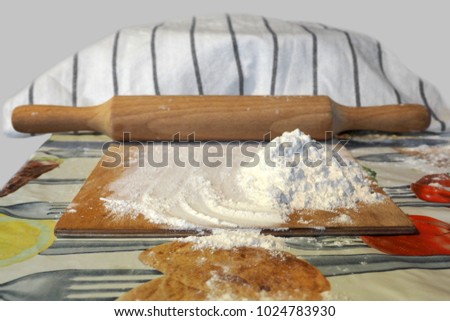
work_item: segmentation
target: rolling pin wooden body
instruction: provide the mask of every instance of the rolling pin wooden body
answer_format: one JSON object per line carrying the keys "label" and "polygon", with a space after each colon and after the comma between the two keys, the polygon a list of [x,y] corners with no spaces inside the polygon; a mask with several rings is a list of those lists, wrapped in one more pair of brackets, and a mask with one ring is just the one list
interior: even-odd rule
{"label": "rolling pin wooden body", "polygon": [[263,140],[269,132],[274,137],[297,128],[319,140],[326,138],[326,132],[331,131],[336,134],[351,130],[371,130],[391,132],[400,132],[423,131],[430,125],[430,114],[427,108],[421,105],[395,105],[359,108],[342,106],[334,102],[328,96],[117,96],[98,106],[80,108],[36,105],[30,106],[21,106],[14,109],[12,119],[13,126],[17,131],[27,133],[46,133],[89,130],[105,134],[116,140],[122,140],[125,133],[130,133],[129,139],[142,141],[149,140],[165,141],[172,140],[177,133],[182,140],[195,133],[195,140],[217,140],[221,141],[234,140]]}

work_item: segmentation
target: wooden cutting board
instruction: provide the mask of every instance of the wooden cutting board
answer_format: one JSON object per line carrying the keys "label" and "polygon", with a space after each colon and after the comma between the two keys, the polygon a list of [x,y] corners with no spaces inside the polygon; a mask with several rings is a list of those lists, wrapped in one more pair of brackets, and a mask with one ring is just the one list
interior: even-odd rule
{"label": "wooden cutting board", "polygon": [[[110,184],[127,173],[132,167],[124,167],[123,163],[113,168],[102,166],[103,162],[109,162],[113,160],[110,156],[104,155],[95,168],[69,207],[68,211],[61,217],[56,226],[55,234],[59,237],[176,237],[208,233],[208,228],[201,230],[178,230],[162,224],[156,224],[146,219],[141,214],[136,217],[127,216],[119,218],[105,208],[104,203],[100,198],[108,198],[113,192],[109,189]],[[263,229],[263,233],[281,236],[308,236],[331,235],[387,235],[410,234],[416,233],[415,227],[406,214],[395,205],[389,197],[386,201],[374,204],[361,204],[358,209],[341,209],[338,213],[319,210],[310,211],[300,210],[291,214],[289,221],[271,229]],[[353,220],[351,226],[333,219],[341,214],[347,214]],[[123,156],[124,150],[122,145],[110,145],[109,150],[119,154]],[[138,162],[129,162],[135,166]]]}

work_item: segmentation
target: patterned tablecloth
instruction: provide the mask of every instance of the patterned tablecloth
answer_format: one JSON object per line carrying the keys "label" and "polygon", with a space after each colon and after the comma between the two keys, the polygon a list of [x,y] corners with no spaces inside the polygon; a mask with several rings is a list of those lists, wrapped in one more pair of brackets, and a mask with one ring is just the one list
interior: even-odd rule
{"label": "patterned tablecloth", "polygon": [[[287,239],[288,250],[318,267],[331,283],[332,289],[329,299],[338,300],[450,300],[450,180],[445,181],[450,170],[450,135],[404,136],[365,135],[353,137],[346,146],[355,158],[376,174],[377,181],[393,199],[412,219],[420,231],[419,235],[391,237],[296,237]],[[0,300],[112,300],[129,289],[161,274],[145,266],[138,259],[138,255],[145,249],[168,241],[168,239],[100,239],[54,238],[53,229],[58,218],[76,194],[102,155],[102,147],[108,137],[93,135],[54,135],[36,152],[24,175],[38,171],[46,172],[15,191],[0,198]],[[438,173],[445,174],[440,176],[442,186],[426,186],[412,191],[410,185],[425,176]],[[20,185],[21,180],[16,177],[15,184]],[[421,200],[428,197],[428,201]]]}

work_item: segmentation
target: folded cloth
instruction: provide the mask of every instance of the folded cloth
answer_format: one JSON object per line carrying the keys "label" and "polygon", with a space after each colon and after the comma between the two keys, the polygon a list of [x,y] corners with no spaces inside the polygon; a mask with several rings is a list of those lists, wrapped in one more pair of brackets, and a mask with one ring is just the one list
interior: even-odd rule
{"label": "folded cloth", "polygon": [[256,16],[242,15],[220,15],[204,17],[195,17],[162,23],[158,25],[127,28],[121,30],[94,45],[80,51],[56,66],[38,78],[18,94],[7,101],[3,107],[3,122],[5,133],[9,136],[27,136],[14,130],[11,121],[13,108],[25,104],[65,105],[77,107],[100,104],[115,95],[327,95],[340,104],[352,106],[364,106],[388,104],[416,103],[425,105],[431,110],[432,120],[428,130],[438,132],[448,131],[450,126],[450,106],[445,104],[436,88],[410,71],[390,52],[377,41],[365,35],[314,23],[289,22]]}

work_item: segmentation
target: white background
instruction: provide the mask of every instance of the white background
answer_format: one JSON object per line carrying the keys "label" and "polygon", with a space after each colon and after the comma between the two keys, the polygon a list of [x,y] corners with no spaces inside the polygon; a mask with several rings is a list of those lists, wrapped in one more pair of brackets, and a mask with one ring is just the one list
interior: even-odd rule
{"label": "white background", "polygon": [[[25,320],[34,319],[38,316],[45,316],[46,321],[108,320],[193,320],[197,321],[208,320],[296,320],[357,321],[403,320],[443,320],[448,313],[445,302],[433,301],[414,302],[410,301],[401,302],[397,301],[370,301],[304,302],[287,302],[283,301],[271,302],[245,301],[228,301],[184,302],[180,301],[174,302],[149,302],[137,301],[133,302],[63,301],[57,303],[49,301],[45,302],[31,301],[11,301],[2,303],[2,316],[5,315],[8,321]],[[162,317],[115,317],[115,309],[150,309],[152,312],[154,307],[166,311],[165,309],[193,309],[197,308],[210,310],[216,307],[222,309],[246,309],[246,317],[227,317],[223,316],[209,317],[171,316]],[[286,311],[291,311],[290,306],[301,306],[307,311],[305,306],[334,307],[334,316],[296,316],[296,310],[293,316],[279,314],[275,316],[258,316],[258,306],[262,307],[263,311],[266,306],[272,307],[277,306],[281,310],[283,306],[287,307]],[[162,313],[168,316],[168,311]],[[270,307],[268,311],[276,309]]]}
{"label": "white background", "polygon": [[[223,0],[219,1],[207,0],[155,0],[151,1],[83,0],[71,1],[45,0],[34,1],[17,0],[0,2],[0,105],[27,85],[35,78],[57,63],[81,49],[126,26],[148,24],[187,16],[220,13],[244,13],[261,15],[295,21],[321,22],[336,27],[357,31],[373,36],[399,56],[406,66],[423,78],[436,85],[446,100],[450,103],[450,90],[448,90],[450,68],[450,17],[448,1],[439,0],[415,1],[385,0],[370,1],[350,0],[309,0],[274,0],[270,1],[244,0]],[[43,141],[45,137],[29,139],[8,139],[0,134],[0,186],[5,183]]]}

